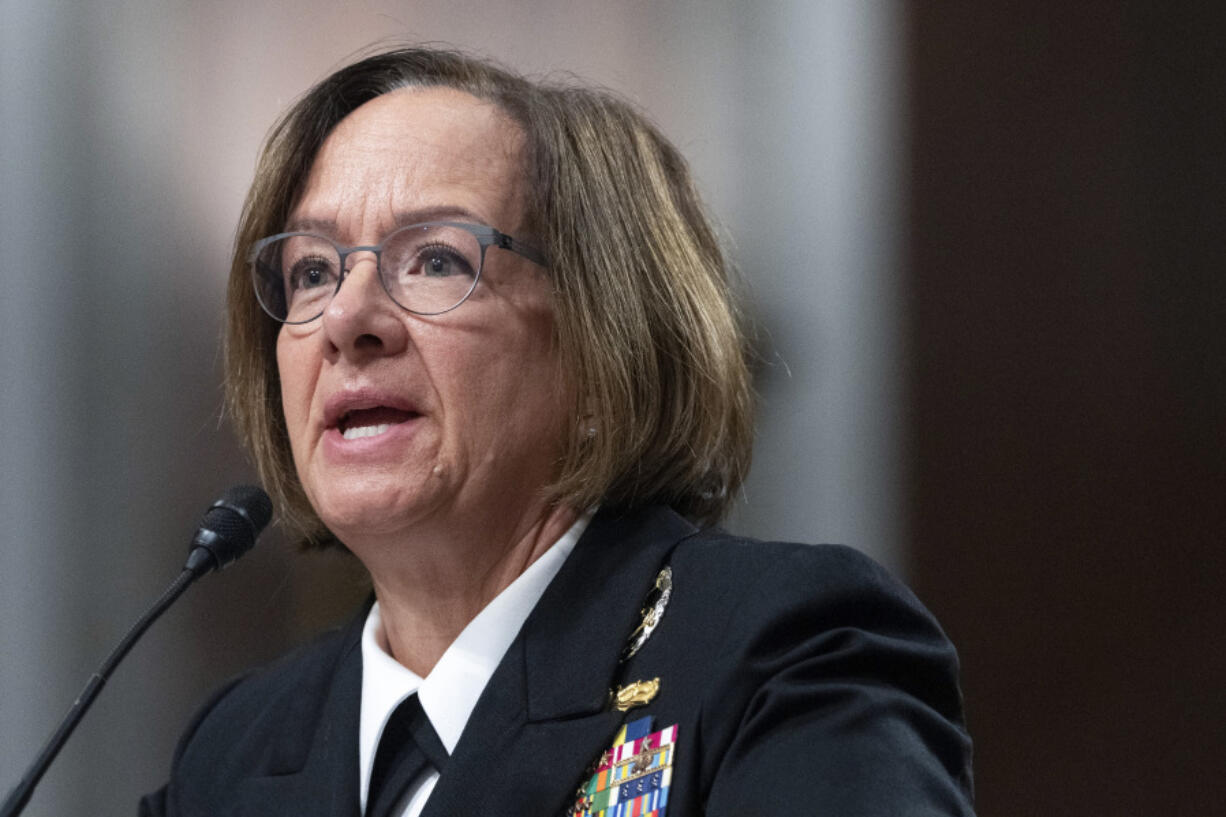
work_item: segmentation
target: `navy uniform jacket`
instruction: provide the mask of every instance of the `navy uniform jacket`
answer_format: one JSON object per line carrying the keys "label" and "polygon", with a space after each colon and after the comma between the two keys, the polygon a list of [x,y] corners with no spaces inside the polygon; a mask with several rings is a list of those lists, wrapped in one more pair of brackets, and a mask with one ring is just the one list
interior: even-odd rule
{"label": "navy uniform jacket", "polygon": [[[574,802],[576,790],[626,720],[652,716],[655,729],[678,725],[667,817],[806,814],[847,816],[971,815],[970,740],[964,731],[955,652],[933,618],[908,591],[869,559],[848,548],[756,542],[694,527],[668,509],[654,508],[623,513],[599,512],[543,596],[492,676],[427,804],[424,817],[564,815]],[[179,744],[167,787],[141,801],[141,815],[208,817],[332,815],[358,817],[358,729],[361,683],[360,616],[346,628],[225,688],[204,707]],[[672,597],[653,633],[633,657],[619,662],[628,636],[640,624],[643,601],[664,564],[672,567]],[[624,714],[609,707],[611,687],[659,677],[659,692],[648,704]]]}

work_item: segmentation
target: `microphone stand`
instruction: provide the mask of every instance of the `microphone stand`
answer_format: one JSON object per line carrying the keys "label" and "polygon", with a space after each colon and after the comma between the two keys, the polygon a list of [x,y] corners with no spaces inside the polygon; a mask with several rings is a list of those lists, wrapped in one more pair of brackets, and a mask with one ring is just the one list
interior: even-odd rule
{"label": "microphone stand", "polygon": [[0,809],[0,817],[17,817],[29,802],[34,789],[96,698],[116,667],[143,634],[160,616],[195,580],[212,570],[223,568],[252,548],[258,535],[271,519],[272,505],[266,493],[257,486],[232,486],[209,508],[195,534],[182,573],[135,623],[113,651],[91,677],[59,726]]}
{"label": "microphone stand", "polygon": [[0,810],[0,817],[17,817],[25,807],[37,785],[105,684],[116,667],[143,634],[160,616],[195,580],[207,570],[193,569],[189,558],[189,564],[179,576],[133,625],[118,645],[91,677],[63,720],[21,780],[14,788]]}

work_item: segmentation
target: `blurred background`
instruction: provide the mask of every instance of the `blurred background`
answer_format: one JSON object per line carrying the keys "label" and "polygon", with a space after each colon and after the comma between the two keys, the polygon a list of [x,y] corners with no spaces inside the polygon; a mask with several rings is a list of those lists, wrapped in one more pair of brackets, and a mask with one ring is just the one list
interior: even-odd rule
{"label": "blurred background", "polygon": [[[187,540],[207,505],[226,485],[252,476],[220,413],[220,304],[235,222],[263,134],[290,100],[372,42],[444,42],[493,57],[532,75],[572,73],[634,98],[685,152],[745,278],[746,301],[759,324],[761,414],[754,470],[730,527],[756,536],[853,543],[905,577],[940,618],[961,652],[981,815],[1222,813],[1226,762],[1226,376],[1226,230],[1226,53],[1219,5],[1154,3],[621,2],[380,0],[101,2],[0,0],[0,422],[0,791],[10,789],[104,655],[181,567]],[[274,534],[243,563],[195,588],[134,650],[36,793],[26,815],[134,814],[137,796],[163,783],[177,736],[211,687],[347,616],[363,589],[361,573],[340,556],[300,556]]]}

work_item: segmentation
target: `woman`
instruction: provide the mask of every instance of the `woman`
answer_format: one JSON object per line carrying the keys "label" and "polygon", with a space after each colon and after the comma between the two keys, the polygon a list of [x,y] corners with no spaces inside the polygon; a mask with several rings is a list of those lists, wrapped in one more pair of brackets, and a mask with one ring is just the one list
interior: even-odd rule
{"label": "woman", "polygon": [[756,543],[713,530],[749,467],[752,405],[745,346],[729,296],[724,260],[677,151],[631,107],[599,91],[538,85],[462,54],[407,48],[372,56],[327,78],[293,106],[269,138],[240,225],[229,290],[228,395],[233,414],[272,494],[310,544],[346,546],[371,572],[375,600],[348,628],[224,689],[209,702],[182,739],[167,787],[142,801],[143,813],[176,815],[757,814],[969,814],[969,741],[963,729],[954,650],[916,599],[865,558],[843,548]]}

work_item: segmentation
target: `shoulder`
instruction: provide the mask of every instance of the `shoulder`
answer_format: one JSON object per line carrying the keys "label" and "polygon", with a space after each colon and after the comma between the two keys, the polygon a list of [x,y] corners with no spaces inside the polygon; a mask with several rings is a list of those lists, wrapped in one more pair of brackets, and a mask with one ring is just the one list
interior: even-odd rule
{"label": "shoulder", "polygon": [[957,653],[937,621],[910,589],[864,553],[846,546],[761,541],[732,535],[717,529],[700,532],[679,544],[670,558],[678,602],[689,594],[691,606],[702,611],[708,627],[718,635],[719,643],[707,645],[716,654],[762,671],[759,681],[801,663],[858,672],[854,664],[867,663],[879,681],[924,700],[953,723],[962,722]]}
{"label": "shoulder", "polygon": [[711,805],[707,813],[772,813],[803,797],[833,806],[833,813],[970,814],[970,741],[964,728],[956,651],[933,616],[907,587],[867,556],[849,547],[756,541],[714,529],[692,533],[673,549],[667,562],[672,572],[671,599],[655,634],[639,654],[643,675],[665,668],[682,704],[659,707],[669,722],[686,720],[686,707],[696,708],[687,727],[702,736],[705,750],[694,780],[701,781],[696,798]]}
{"label": "shoulder", "polygon": [[856,585],[902,587],[883,567],[861,552],[845,545],[768,541],[735,535],[720,528],[709,528],[698,531],[681,541],[673,552],[674,558],[707,565],[714,571],[727,574],[731,572],[741,580],[785,576],[799,572],[798,578],[808,585],[815,580],[823,588],[836,588],[850,583]]}
{"label": "shoulder", "polygon": [[669,561],[680,581],[692,578],[691,591],[702,595],[708,603],[717,604],[746,617],[775,616],[803,610],[810,614],[821,612],[823,619],[809,624],[832,623],[846,619],[882,623],[891,618],[906,619],[920,629],[939,632],[939,625],[914,594],[883,567],[858,550],[841,545],[762,541],[730,534],[719,529],[702,530],[681,542],[674,550]]}
{"label": "shoulder", "polygon": [[263,667],[232,680],[218,691],[197,714],[185,738],[210,742],[225,735],[228,743],[241,743],[244,733],[264,734],[274,724],[289,720],[301,723],[314,711],[327,692],[333,674],[344,650],[347,632],[343,630],[334,630],[320,636]]}
{"label": "shoulder", "polygon": [[[165,790],[166,813],[178,815],[228,813],[230,792],[215,785],[218,780],[238,781],[245,778],[284,775],[301,769],[316,737],[316,731],[329,699],[334,695],[340,668],[346,664],[354,637],[353,626],[325,634],[268,665],[237,678],[222,686],[197,712],[179,741],[172,764],[169,784]],[[357,666],[357,681],[360,688],[360,665]]]}

